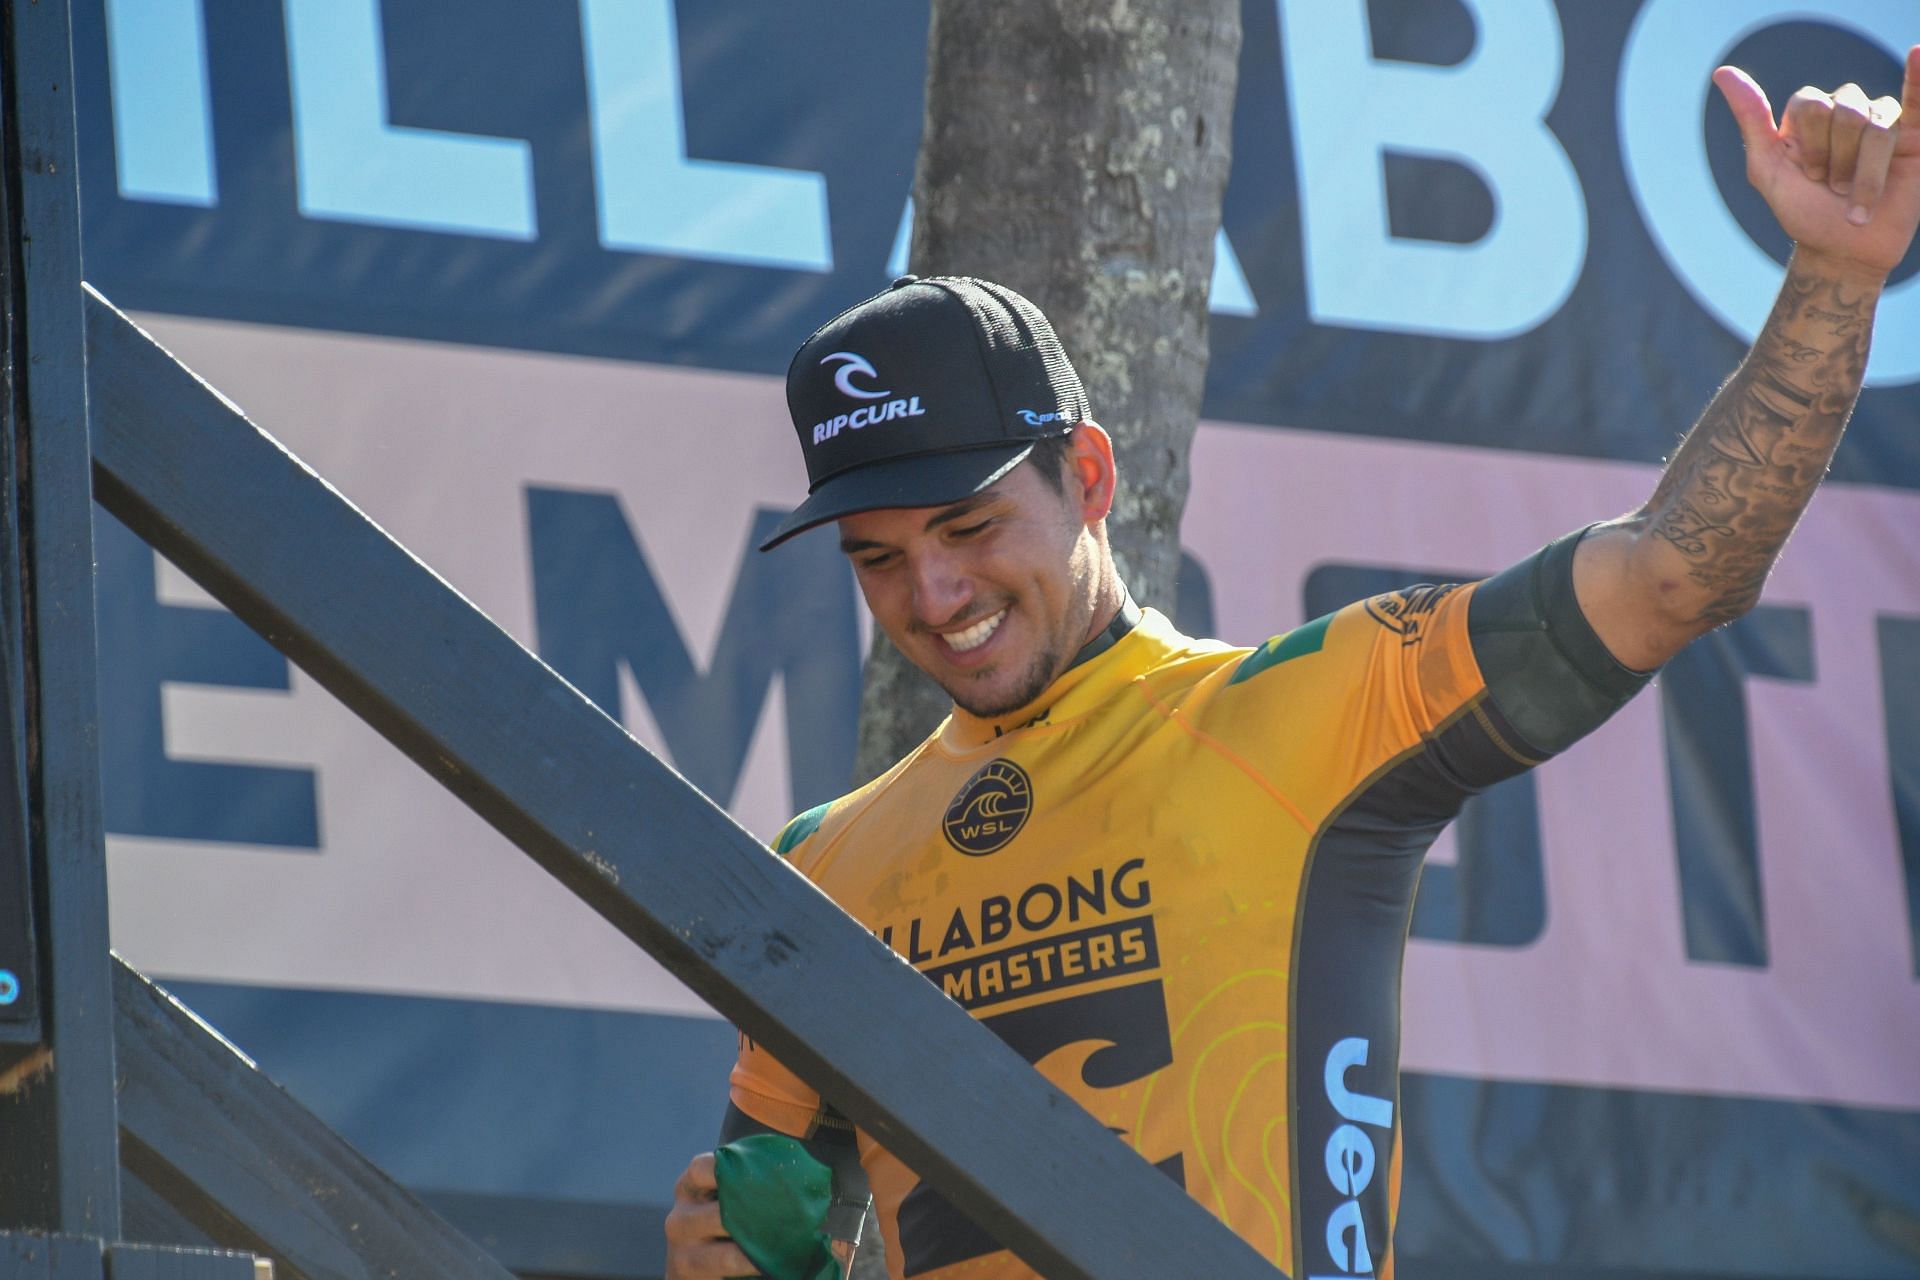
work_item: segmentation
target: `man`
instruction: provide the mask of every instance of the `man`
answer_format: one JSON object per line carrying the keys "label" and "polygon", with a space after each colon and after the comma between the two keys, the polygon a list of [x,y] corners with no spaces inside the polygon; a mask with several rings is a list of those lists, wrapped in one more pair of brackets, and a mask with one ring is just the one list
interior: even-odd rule
{"label": "man", "polygon": [[[1777,304],[1746,360],[1679,446],[1649,501],[1637,512],[1568,535],[1498,576],[1472,585],[1418,587],[1356,604],[1248,651],[1186,638],[1127,600],[1103,529],[1116,484],[1111,450],[1043,316],[1011,290],[968,279],[907,280],[832,320],[803,345],[789,373],[789,398],[812,480],[810,495],[773,540],[833,520],[877,624],[955,700],[951,719],[883,778],[790,824],[776,847],[839,902],[1290,1275],[1388,1275],[1394,1202],[1400,962],[1422,853],[1468,795],[1554,755],[1603,721],[1685,643],[1748,610],[1831,457],[1861,384],[1877,297],[1920,225],[1920,46],[1908,54],[1902,100],[1800,90],[1777,125],[1760,89],[1735,68],[1715,73],[1747,144],[1749,176],[1797,245]],[[870,1177],[891,1275],[1012,1277],[1032,1274],[888,1153],[867,1142],[755,1044],[743,1041],[725,1136],[769,1129],[806,1139],[831,1163],[855,1148]],[[718,1221],[710,1155],[682,1175],[667,1226],[671,1278],[754,1274]]]}

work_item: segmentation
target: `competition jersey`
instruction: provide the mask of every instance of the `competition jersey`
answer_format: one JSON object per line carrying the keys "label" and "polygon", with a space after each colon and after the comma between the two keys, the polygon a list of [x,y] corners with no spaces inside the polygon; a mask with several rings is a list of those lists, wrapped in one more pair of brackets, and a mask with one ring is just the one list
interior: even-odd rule
{"label": "competition jersey", "polygon": [[[1390,1223],[1398,1191],[1399,976],[1422,853],[1468,795],[1538,762],[1539,754],[1490,701],[1467,626],[1475,586],[1419,587],[1359,603],[1249,650],[1185,637],[1153,610],[1110,649],[1066,672],[1035,706],[995,724],[958,711],[907,759],[865,788],[795,819],[775,844],[810,880],[1290,1276],[1391,1276]],[[1035,1274],[864,1133],[859,1138],[893,1277],[1026,1277]],[[750,1120],[805,1138],[835,1119],[813,1090],[744,1037],[730,1097]]]}

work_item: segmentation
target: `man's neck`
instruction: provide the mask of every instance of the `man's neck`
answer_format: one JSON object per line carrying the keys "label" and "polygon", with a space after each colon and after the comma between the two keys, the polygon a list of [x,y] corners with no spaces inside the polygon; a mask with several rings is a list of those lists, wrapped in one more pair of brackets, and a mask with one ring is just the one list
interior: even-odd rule
{"label": "man's neck", "polygon": [[1117,598],[1108,610],[1106,619],[1070,661],[1064,670],[1071,670],[1105,652],[1134,628],[1140,620],[1141,612],[1124,586],[1115,579],[1114,585],[1117,590]]}

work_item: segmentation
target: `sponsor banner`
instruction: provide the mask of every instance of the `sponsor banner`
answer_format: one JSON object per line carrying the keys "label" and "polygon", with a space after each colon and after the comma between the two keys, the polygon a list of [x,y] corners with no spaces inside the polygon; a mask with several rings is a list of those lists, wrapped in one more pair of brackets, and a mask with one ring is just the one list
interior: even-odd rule
{"label": "sponsor banner", "polygon": [[[1891,732],[1920,612],[1920,495],[1831,483],[1811,509],[1756,614],[1723,633],[1561,759],[1482,798],[1435,849],[1423,888],[1407,976],[1407,1066],[1464,1075],[1920,1108],[1920,1080],[1902,1047],[1920,1041],[1920,986],[1895,796],[1916,765]],[[801,488],[795,459],[755,445],[780,429],[777,380],[617,362],[149,316],[160,337],[503,626],[767,839],[792,813],[836,794],[850,766],[862,624],[849,570],[823,531],[763,555],[751,549]],[[687,1013],[699,1003],[296,670],[240,630],[188,647],[224,622],[141,546],[109,528],[103,537],[102,642],[112,725],[136,702],[154,733],[110,736],[107,750],[116,942],[138,964],[181,977]],[[1387,583],[1460,580],[1495,572],[1575,524],[1633,507],[1652,490],[1655,467],[1206,423],[1193,449],[1194,493],[1185,527],[1190,622],[1247,645]],[[1019,780],[983,777],[952,838],[990,842],[1021,817]],[[634,435],[632,405],[674,428]],[[948,921],[896,946],[933,948]]]}
{"label": "sponsor banner", "polygon": [[[777,374],[814,326],[905,269],[907,206],[922,108],[926,7],[873,0],[803,0],[767,8],[698,0],[586,0],[529,7],[514,0],[84,0],[76,5],[76,64],[89,278],[125,307]],[[1238,421],[1634,460],[1660,457],[1729,369],[1767,312],[1787,246],[1744,178],[1738,136],[1707,78],[1727,58],[1753,69],[1778,105],[1805,82],[1897,93],[1900,56],[1912,37],[1911,0],[1563,0],[1247,0],[1233,165],[1218,253],[1208,415]],[[1866,395],[1834,467],[1840,479],[1919,488],[1920,250],[1887,292]]]}
{"label": "sponsor banner", "polygon": [[[925,7],[843,0],[746,7],[697,0],[283,0],[75,0],[88,278],[516,637],[763,838],[847,783],[868,621],[829,530],[754,552],[805,491],[780,382],[792,349],[816,324],[902,270],[923,68]],[[1854,428],[1757,611],[1677,657],[1643,696],[1562,759],[1476,798],[1427,861],[1405,974],[1406,1275],[1472,1262],[1737,1274],[1912,1274],[1920,1002],[1920,251],[1894,276]],[[1207,415],[1195,444],[1177,622],[1250,645],[1361,597],[1492,573],[1571,527],[1632,509],[1764,314],[1786,248],[1742,178],[1737,136],[1706,82],[1719,60],[1751,67],[1779,105],[1802,81],[1890,88],[1913,27],[1910,0],[1650,0],[1604,6],[1544,0],[1248,0],[1233,176],[1217,251]],[[115,946],[168,980],[410,1185],[485,1199],[655,1206],[718,1110],[727,1038],[700,1002],[108,516],[98,520],[102,748]],[[1160,961],[1114,870],[1113,912],[935,974],[956,1000],[988,1007],[1050,985],[1144,973]],[[855,353],[835,373],[856,404],[817,425],[820,440],[910,427],[923,407]],[[946,820],[956,849],[990,853],[1034,803],[1021,778],[988,776]],[[640,1254],[582,1267],[529,1251],[522,1270],[618,1274]],[[938,952],[952,921],[892,942]],[[501,1046],[567,1043],[549,1065]]]}

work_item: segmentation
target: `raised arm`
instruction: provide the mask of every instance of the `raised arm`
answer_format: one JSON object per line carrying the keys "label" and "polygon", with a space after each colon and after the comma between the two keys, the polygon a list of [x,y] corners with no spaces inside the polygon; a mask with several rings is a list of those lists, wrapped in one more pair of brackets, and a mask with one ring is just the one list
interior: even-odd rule
{"label": "raised arm", "polygon": [[1777,126],[1764,92],[1740,70],[1722,66],[1714,77],[1739,125],[1746,149],[1748,175],[1796,245],[1777,303],[1748,355],[1677,448],[1651,498],[1640,510],[1598,527],[1581,542],[1574,563],[1574,584],[1582,610],[1607,648],[1626,666],[1651,670],[1697,636],[1751,609],[1796,520],[1824,475],[1861,387],[1876,306],[1887,276],[1903,257],[1920,223],[1920,45],[1907,56],[1902,97],[1870,100],[1853,84],[1830,95],[1808,88],[1794,94]]}

